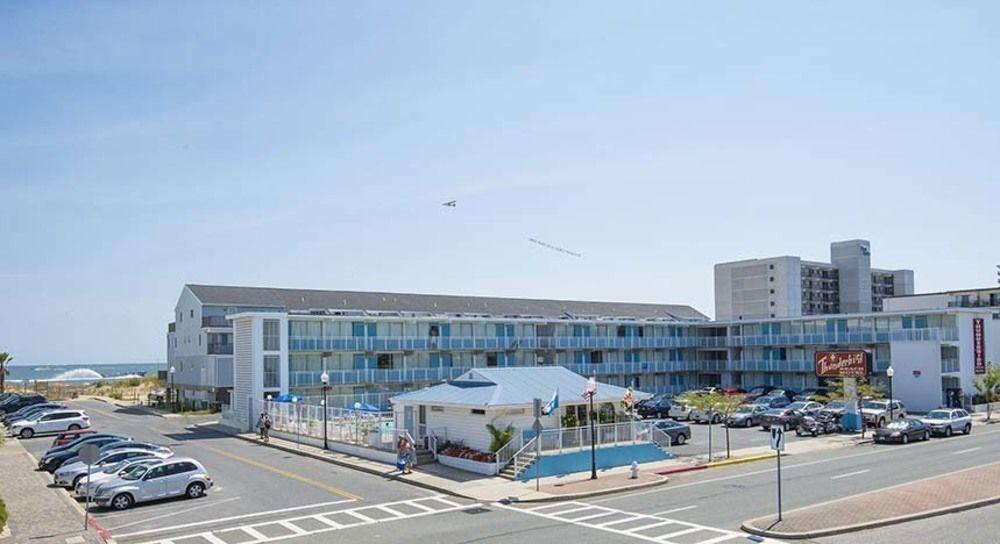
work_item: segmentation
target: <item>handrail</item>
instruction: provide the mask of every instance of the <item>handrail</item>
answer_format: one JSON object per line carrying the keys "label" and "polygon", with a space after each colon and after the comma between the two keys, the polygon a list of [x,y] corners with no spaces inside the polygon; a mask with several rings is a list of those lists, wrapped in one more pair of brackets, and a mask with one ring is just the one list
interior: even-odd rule
{"label": "handrail", "polygon": [[526,443],[515,453],[513,457],[514,469],[514,473],[515,477],[520,474],[522,468],[526,468],[527,464],[523,467],[519,467],[519,462],[522,454],[529,448],[533,448],[538,438],[537,436],[534,436]]}
{"label": "handrail", "polygon": [[523,445],[523,434],[520,432],[516,432],[512,438],[497,451],[495,455],[498,471],[507,465],[517,452]]}

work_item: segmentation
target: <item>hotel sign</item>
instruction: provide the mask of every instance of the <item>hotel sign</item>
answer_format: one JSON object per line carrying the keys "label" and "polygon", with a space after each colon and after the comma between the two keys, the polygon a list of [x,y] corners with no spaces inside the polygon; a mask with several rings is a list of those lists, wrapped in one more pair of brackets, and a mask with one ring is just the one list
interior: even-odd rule
{"label": "hotel sign", "polygon": [[869,367],[868,352],[858,350],[856,351],[816,351],[815,356],[815,371],[817,376],[822,377],[847,378],[865,377],[869,375]]}
{"label": "hotel sign", "polygon": [[986,374],[986,368],[984,342],[984,320],[981,318],[973,318],[973,341],[974,371],[975,374]]}

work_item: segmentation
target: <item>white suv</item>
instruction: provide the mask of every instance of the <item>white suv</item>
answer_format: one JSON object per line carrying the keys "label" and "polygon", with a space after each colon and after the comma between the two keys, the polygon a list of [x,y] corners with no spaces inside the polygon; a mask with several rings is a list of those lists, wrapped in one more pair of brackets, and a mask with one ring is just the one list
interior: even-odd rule
{"label": "white suv", "polygon": [[201,497],[213,485],[213,481],[201,464],[190,458],[172,458],[147,467],[137,467],[119,478],[100,484],[94,492],[95,500],[98,505],[112,508],[116,510],[125,510],[137,503],[151,501],[170,497],[185,496],[192,498]]}
{"label": "white suv", "polygon": [[37,434],[46,433],[64,432],[68,430],[76,430],[91,427],[90,418],[82,410],[53,410],[36,415],[30,420],[22,420],[15,423],[10,427],[9,432],[10,436],[17,436],[23,439],[31,438]]}
{"label": "white suv", "polygon": [[933,434],[941,434],[945,436],[950,436],[954,433],[961,432],[964,434],[969,434],[972,428],[971,417],[964,409],[952,409],[943,408],[930,411],[925,417],[919,419],[929,426]]}

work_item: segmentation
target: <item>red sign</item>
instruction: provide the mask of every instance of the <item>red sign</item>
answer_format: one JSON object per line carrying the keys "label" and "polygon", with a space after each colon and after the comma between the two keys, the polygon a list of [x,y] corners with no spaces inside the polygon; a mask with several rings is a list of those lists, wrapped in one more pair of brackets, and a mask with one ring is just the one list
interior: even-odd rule
{"label": "red sign", "polygon": [[815,356],[815,371],[817,376],[824,377],[865,377],[869,375],[868,353],[864,351],[816,351]]}
{"label": "red sign", "polygon": [[986,374],[986,368],[984,342],[984,320],[981,318],[973,318],[973,341],[974,371],[975,374]]}

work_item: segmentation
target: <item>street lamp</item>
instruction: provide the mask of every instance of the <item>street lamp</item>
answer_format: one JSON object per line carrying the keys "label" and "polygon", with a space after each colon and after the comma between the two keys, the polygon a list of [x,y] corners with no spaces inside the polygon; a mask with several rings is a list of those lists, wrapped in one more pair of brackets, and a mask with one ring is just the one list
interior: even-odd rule
{"label": "street lamp", "polygon": [[291,400],[295,408],[295,412],[296,414],[295,419],[296,439],[297,445],[297,449],[301,448],[300,447],[300,420],[301,416],[300,411],[299,399],[297,396],[293,396]]}
{"label": "street lamp", "polygon": [[890,364],[886,371],[889,383],[889,401],[890,421],[894,421],[893,400],[893,393],[892,389],[893,383],[894,370]]}
{"label": "street lamp", "polygon": [[[594,421],[595,416],[593,404],[597,389],[597,383],[595,377],[589,377],[585,389],[584,396],[588,398],[589,404],[589,414],[591,437],[591,479],[597,479],[596,466],[596,431]],[[536,437],[536,440],[540,440],[540,437]]]}
{"label": "street lamp", "polygon": [[327,395],[329,388],[329,374],[324,370],[320,377],[322,385],[323,398],[321,402],[321,405],[323,413],[323,438],[324,450],[328,450],[327,419]]}
{"label": "street lamp", "polygon": [[170,383],[170,394],[167,396],[171,397],[167,400],[172,401],[175,413],[177,410],[177,403],[176,392],[174,386],[176,368],[172,365],[169,369]]}
{"label": "street lamp", "polygon": [[355,413],[355,440],[356,444],[361,444],[360,439],[359,420],[360,410],[362,406],[360,402],[356,401],[353,406]]}

